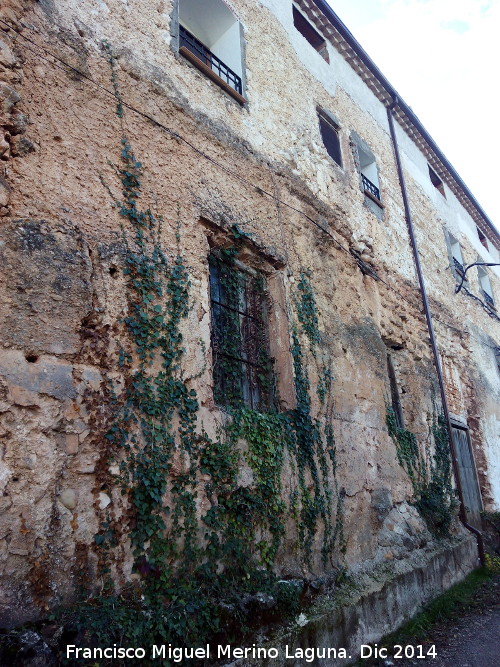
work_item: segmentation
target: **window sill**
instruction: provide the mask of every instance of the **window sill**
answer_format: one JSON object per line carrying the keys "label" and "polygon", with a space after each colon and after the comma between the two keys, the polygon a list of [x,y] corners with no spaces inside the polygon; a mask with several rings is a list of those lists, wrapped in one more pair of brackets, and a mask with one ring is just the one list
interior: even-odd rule
{"label": "window sill", "polygon": [[385,206],[376,196],[372,194],[369,190],[365,189],[364,194],[381,208],[384,210]]}
{"label": "window sill", "polygon": [[227,93],[235,99],[242,106],[246,104],[247,100],[236,91],[195,55],[184,46],[179,49],[179,53],[196,67],[204,74],[222,88]]}

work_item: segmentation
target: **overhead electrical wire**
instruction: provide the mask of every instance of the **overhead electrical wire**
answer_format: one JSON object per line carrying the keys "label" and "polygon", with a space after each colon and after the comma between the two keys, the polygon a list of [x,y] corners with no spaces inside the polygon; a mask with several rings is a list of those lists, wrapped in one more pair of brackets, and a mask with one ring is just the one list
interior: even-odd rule
{"label": "overhead electrical wire", "polygon": [[[361,270],[362,266],[366,272],[396,294],[414,310],[415,305],[393,286],[381,277],[366,263],[361,260],[340,242],[334,235],[305,212],[282,200],[275,195],[256,185],[225,165],[211,157],[177,132],[168,127],[149,114],[130,104],[121,98],[120,100],[123,107],[147,120],[173,138],[185,144],[198,155],[237,180],[261,194],[267,196],[277,204],[281,205],[302,216],[330,238],[336,246],[354,260]],[[16,36],[21,38],[60,63],[60,65],[25,45],[27,49],[53,66],[66,73],[68,68],[107,95],[116,100],[116,93],[99,83],[88,74],[70,64],[57,55],[20,32],[16,32]],[[451,325],[435,317],[438,322],[457,331],[461,331]],[[25,23],[20,22],[23,27],[36,33],[34,29]],[[0,18],[0,23],[11,29],[11,25],[4,20]]]}

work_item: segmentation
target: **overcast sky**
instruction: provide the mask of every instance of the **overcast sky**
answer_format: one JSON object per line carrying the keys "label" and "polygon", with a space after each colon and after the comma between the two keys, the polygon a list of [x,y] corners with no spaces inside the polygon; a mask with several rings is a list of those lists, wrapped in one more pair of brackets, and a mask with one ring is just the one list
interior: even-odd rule
{"label": "overcast sky", "polygon": [[422,122],[495,225],[500,228],[500,16],[500,0],[327,0],[333,9]]}

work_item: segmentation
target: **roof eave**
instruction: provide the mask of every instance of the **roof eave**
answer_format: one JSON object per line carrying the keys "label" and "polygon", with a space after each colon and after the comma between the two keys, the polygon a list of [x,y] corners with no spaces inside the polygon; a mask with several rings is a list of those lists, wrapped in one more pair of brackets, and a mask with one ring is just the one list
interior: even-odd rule
{"label": "roof eave", "polygon": [[[345,25],[335,13],[325,0],[309,0],[319,9],[357,58],[360,66],[366,68],[375,79],[378,85],[370,87],[379,99],[386,105],[396,100],[399,112],[396,116],[399,123],[414,141],[415,137],[408,133],[408,129],[403,119],[405,118],[417,133],[446,172],[449,177],[445,179],[450,186],[450,180],[455,183],[462,196],[451,187],[463,205],[468,209],[463,199],[467,200],[476,214],[469,210],[476,223],[490,238],[496,247],[500,250],[500,234],[469,189],[410,107],[404,101]],[[307,0],[298,0],[298,4],[306,4]],[[430,165],[436,168],[436,163]]]}

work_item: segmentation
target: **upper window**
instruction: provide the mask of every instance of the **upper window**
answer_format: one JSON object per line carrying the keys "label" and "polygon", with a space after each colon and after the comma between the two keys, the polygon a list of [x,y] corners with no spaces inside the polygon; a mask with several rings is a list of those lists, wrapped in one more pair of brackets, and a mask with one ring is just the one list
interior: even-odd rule
{"label": "upper window", "polygon": [[294,26],[319,54],[323,57],[325,61],[329,63],[329,56],[326,41],[309,22],[297,8],[293,5],[293,16]]}
{"label": "upper window", "polygon": [[435,188],[446,198],[446,196],[443,183],[442,181],[434,170],[428,164],[428,167],[430,179]]}
{"label": "upper window", "polygon": [[478,265],[478,276],[481,292],[486,304],[493,308],[495,307],[494,304],[493,293],[490,280],[487,271],[482,267]]}
{"label": "upper window", "polygon": [[365,194],[373,195],[380,202],[380,187],[376,162],[372,154],[370,154],[362,148],[358,146],[358,151],[362,183]]}
{"label": "upper window", "polygon": [[[464,274],[464,262],[460,245],[453,235],[448,234],[452,259],[453,263],[453,268],[456,274],[461,278]],[[464,278],[467,280],[467,277]]]}
{"label": "upper window", "polygon": [[179,52],[241,103],[244,104],[242,78],[243,74],[240,24],[232,12],[223,0],[179,0]]}
{"label": "upper window", "polygon": [[482,245],[488,250],[489,250],[488,241],[486,237],[476,225],[476,227],[478,237]]}
{"label": "upper window", "polygon": [[351,131],[350,144],[355,165],[360,178],[359,182],[361,189],[365,196],[365,205],[380,219],[382,219],[384,206],[381,200],[381,196],[377,165],[375,156],[368,145],[355,131]]}
{"label": "upper window", "polygon": [[337,123],[328,115],[322,111],[318,111],[320,130],[323,142],[326,149],[331,158],[340,166],[342,166],[341,150],[340,146],[339,127]]}
{"label": "upper window", "polygon": [[211,313],[211,337],[213,356],[213,369],[214,397],[217,404],[226,407],[246,406],[261,411],[270,410],[274,401],[274,382],[273,365],[269,350],[268,310],[265,279],[262,274],[249,267],[242,265],[224,250],[213,250],[209,257]]}

